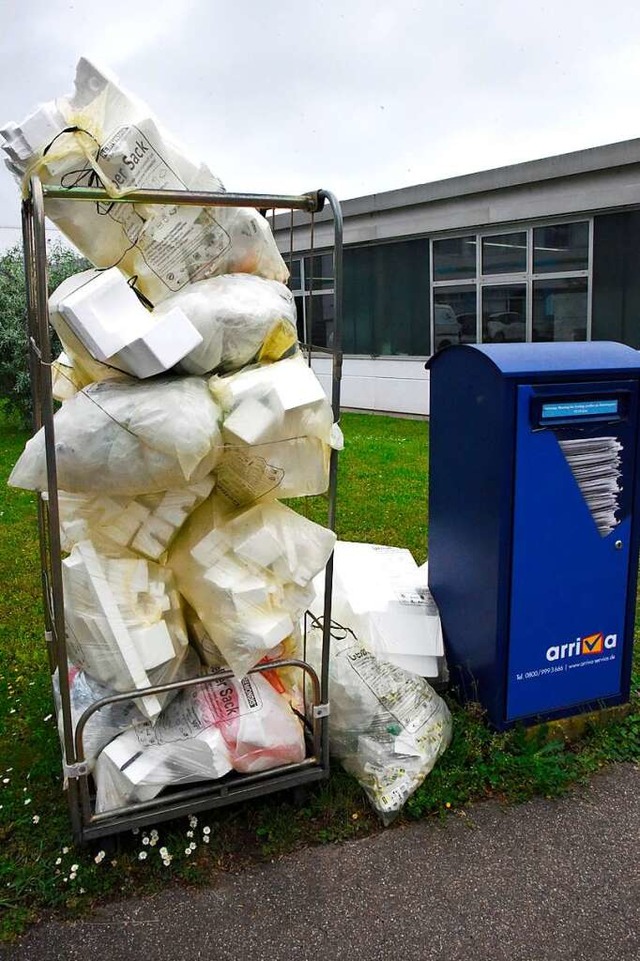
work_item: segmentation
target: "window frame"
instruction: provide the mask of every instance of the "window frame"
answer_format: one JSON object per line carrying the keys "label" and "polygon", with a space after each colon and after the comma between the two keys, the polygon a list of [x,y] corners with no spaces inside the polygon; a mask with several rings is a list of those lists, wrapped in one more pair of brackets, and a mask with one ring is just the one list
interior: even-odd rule
{"label": "window frame", "polygon": [[[587,278],[587,311],[585,340],[590,341],[592,335],[593,269],[594,216],[573,216],[548,218],[523,225],[519,223],[506,223],[484,229],[466,230],[436,234],[429,238],[430,314],[430,343],[434,354],[435,334],[435,291],[450,287],[467,287],[476,292],[476,343],[484,343],[482,337],[483,287],[519,284],[524,283],[526,292],[525,323],[525,342],[531,342],[533,333],[533,286],[536,281]],[[533,230],[565,223],[588,223],[587,269],[550,271],[533,273]],[[434,242],[455,237],[469,237],[475,239],[476,253],[476,276],[472,279],[434,280]],[[482,270],[482,242],[489,237],[525,231],[527,240],[526,267],[525,272],[484,274]]]}

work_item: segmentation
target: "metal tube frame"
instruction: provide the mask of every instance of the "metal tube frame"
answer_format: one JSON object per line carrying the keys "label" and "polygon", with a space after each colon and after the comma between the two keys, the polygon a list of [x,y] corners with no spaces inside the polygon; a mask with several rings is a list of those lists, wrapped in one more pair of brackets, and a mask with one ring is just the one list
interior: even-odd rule
{"label": "metal tube frame", "polygon": [[[259,673],[281,667],[297,667],[309,677],[313,694],[312,717],[313,754],[301,762],[250,775],[236,775],[184,789],[173,790],[154,799],[100,814],[93,812],[89,770],[84,758],[83,732],[92,715],[106,705],[197,685],[231,676],[229,671],[113,695],[95,702],[83,713],[74,731],[70,697],[63,593],[52,388],[48,301],[48,279],[44,217],[46,199],[88,202],[163,204],[210,207],[223,206],[286,209],[317,213],[328,202],[334,217],[334,273],[335,305],[332,392],[331,401],[334,419],[339,421],[342,366],[342,287],[343,221],[339,201],[330,191],[320,190],[300,195],[282,195],[154,190],[141,190],[114,197],[102,189],[43,186],[35,175],[21,207],[27,301],[27,333],[35,431],[44,427],[48,493],[38,496],[38,509],[45,632],[51,673],[57,668],[63,725],[64,769],[73,834],[77,844],[99,837],[321,780],[329,776],[329,669],[333,554],[326,566],[323,629],[323,643],[320,678],[307,662],[291,659],[256,666],[250,673]],[[328,496],[328,526],[335,531],[338,451],[331,449]]]}

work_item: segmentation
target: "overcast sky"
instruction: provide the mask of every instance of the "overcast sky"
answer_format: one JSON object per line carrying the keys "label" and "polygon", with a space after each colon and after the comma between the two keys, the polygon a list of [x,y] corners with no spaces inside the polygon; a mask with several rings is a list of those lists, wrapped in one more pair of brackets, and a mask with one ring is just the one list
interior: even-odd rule
{"label": "overcast sky", "polygon": [[[112,69],[127,88],[146,100],[162,123],[233,190],[295,193],[319,187],[330,188],[343,199],[640,136],[638,93],[640,89],[640,3],[636,0],[558,0],[526,3],[521,0],[430,0],[420,3],[403,0],[276,0],[111,0],[107,3],[51,0],[2,0],[0,122],[21,119],[39,103],[72,91],[75,63],[82,54]],[[8,172],[0,170],[0,227],[19,224],[18,192]]]}

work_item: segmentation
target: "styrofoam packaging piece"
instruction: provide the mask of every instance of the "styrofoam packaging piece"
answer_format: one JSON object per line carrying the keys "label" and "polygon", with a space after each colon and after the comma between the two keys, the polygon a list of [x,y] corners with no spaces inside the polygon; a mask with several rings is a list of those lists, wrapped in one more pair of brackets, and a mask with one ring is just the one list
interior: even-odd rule
{"label": "styrofoam packaging piece", "polygon": [[[194,377],[161,378],[148,382],[134,380],[101,382],[85,389],[64,403],[55,415],[56,460],[59,488],[72,493],[95,493],[133,496],[185,486],[203,480],[217,465],[222,448],[219,426],[219,408],[213,400],[204,381]],[[44,432],[42,428],[27,444],[9,479],[10,485],[43,491],[47,486]]]}
{"label": "styrofoam packaging piece", "polygon": [[53,103],[41,104],[36,110],[25,118],[19,125],[11,123],[0,129],[0,135],[5,141],[3,148],[10,158],[21,164],[26,164],[33,155],[40,149],[40,145],[49,143],[62,132],[66,125],[65,118]]}
{"label": "styrofoam packaging piece", "polygon": [[278,427],[281,420],[275,411],[264,403],[250,397],[241,402],[229,416],[225,418],[223,426],[223,436],[225,443],[233,445],[238,444],[254,445],[273,433]]}
{"label": "styrofoam packaging piece", "polygon": [[246,513],[247,527],[244,531],[241,527],[234,531],[233,542],[233,549],[235,554],[244,560],[262,567],[271,567],[282,557],[282,546],[269,530],[258,527],[253,521],[253,517],[249,518],[251,511]]}
{"label": "styrofoam packaging piece", "polygon": [[50,299],[50,309],[62,316],[71,330],[95,359],[110,366],[142,379],[165,372],[173,367],[185,356],[202,342],[202,337],[180,309],[175,307],[157,318],[145,308],[120,271],[116,267],[103,271],[90,270],[69,278],[60,285]]}
{"label": "styrofoam packaging piece", "polygon": [[161,620],[153,624],[131,629],[130,633],[134,644],[140,656],[143,665],[146,671],[150,671],[164,664],[175,656],[175,651],[171,636],[165,621]]}
{"label": "styrofoam packaging piece", "polygon": [[70,553],[75,543],[89,538],[102,553],[120,557],[123,547],[152,560],[159,560],[166,553],[168,541],[185,521],[191,511],[208,496],[214,485],[214,479],[212,475],[203,482],[183,488],[178,488],[154,495],[142,495],[137,499],[96,495],[74,494],[59,490],[59,506],[62,549]]}
{"label": "styrofoam packaging piece", "polygon": [[326,400],[325,391],[312,368],[306,364],[302,358],[295,357],[283,361],[277,378],[274,382],[274,388],[285,412]]}
{"label": "styrofoam packaging piece", "polygon": [[421,677],[435,679],[439,676],[441,664],[441,657],[422,655],[402,655],[394,654],[392,662],[405,671],[415,674]]}
{"label": "styrofoam packaging piece", "polygon": [[216,375],[209,380],[210,389],[226,413],[231,411],[242,401],[250,396],[260,400],[270,393],[275,394],[283,412],[294,410],[300,407],[327,401],[326,394],[315,373],[308,365],[300,353],[295,356],[253,367],[224,376]]}
{"label": "styrofoam packaging piece", "polygon": [[215,376],[208,381],[211,392],[223,410],[222,432],[225,446],[218,472],[218,488],[235,506],[243,506],[256,502],[296,496],[310,496],[324,492],[328,489],[331,446],[342,447],[341,431],[335,429],[331,407],[317,378],[300,355],[268,365],[250,368],[225,377]]}
{"label": "styrofoam packaging piece", "polygon": [[[418,567],[409,551],[405,549],[355,542],[338,541],[334,553],[333,585],[335,608],[372,652],[404,668],[408,666],[407,658],[419,658],[422,667],[429,671],[422,676],[436,677],[438,673],[439,660],[444,654],[442,630],[437,607],[427,587],[424,571]],[[315,613],[322,614],[318,606]]]}
{"label": "styrofoam packaging piece", "polygon": [[153,311],[153,317],[161,317],[175,306],[182,310],[202,336],[202,343],[194,348],[180,363],[179,369],[186,373],[199,374],[237,370],[257,360],[269,362],[277,360],[296,346],[297,337],[295,300],[290,290],[283,284],[248,273],[236,273],[218,276],[192,283],[167,299]]}
{"label": "styrofoam packaging piece", "polygon": [[175,309],[156,321],[153,327],[124,346],[114,357],[108,358],[108,363],[112,366],[119,368],[139,378],[144,379],[170,370],[188,353],[202,341],[201,337],[182,311]]}
{"label": "styrofoam packaging piece", "polygon": [[76,335],[97,360],[104,361],[116,354],[132,339],[131,331],[148,329],[151,325],[147,320],[149,314],[116,267],[104,271],[90,270],[70,277],[61,284],[50,298],[52,309],[60,312]]}
{"label": "styrofoam packaging piece", "polygon": [[[68,647],[71,657],[95,678],[120,690],[136,689],[143,690],[152,684],[125,623],[98,556],[90,542],[83,542],[62,562]],[[148,718],[160,714],[161,704],[157,697],[151,695],[139,700],[139,706]],[[82,610],[88,610],[97,629],[87,636],[87,621]]]}
{"label": "styrofoam packaging piece", "polygon": [[[115,265],[129,278],[136,277],[137,288],[155,305],[187,284],[221,273],[246,272],[285,282],[289,274],[265,219],[257,210],[246,208],[96,204],[75,204],[51,199],[47,204],[47,215],[83,254],[99,268]],[[120,87],[115,77],[83,58],[77,64],[74,93],[45,106],[54,118],[60,113],[64,121],[62,131],[41,127],[42,141],[31,144],[27,158],[15,146],[6,164],[22,185],[30,172],[36,173],[44,184],[84,186],[100,184],[114,197],[135,189],[222,191],[222,184],[203,164],[197,165],[158,127],[147,106]],[[6,126],[8,146],[26,143],[19,124]]]}
{"label": "styrofoam packaging piece", "polygon": [[[95,778],[98,786],[97,811],[121,806],[134,798],[139,801],[151,800],[161,791],[167,776],[165,756],[149,751],[143,754],[133,731],[127,731],[114,739],[105,747],[99,756],[95,770]],[[106,805],[100,800],[105,791],[105,784],[110,766],[112,777],[116,784],[120,781],[119,787],[120,799]],[[116,789],[112,788],[110,794],[116,794]]]}
{"label": "styrofoam packaging piece", "polygon": [[[145,560],[133,558],[109,558],[98,554],[90,541],[83,541],[75,546],[70,556],[63,561],[63,581],[69,652],[74,661],[100,682],[120,691],[143,690],[153,685],[172,681],[176,676],[189,676],[194,667],[186,665],[186,630],[179,602],[173,603],[174,583],[169,572]],[[146,717],[156,718],[167,699],[165,694],[138,699],[138,707]]]}
{"label": "styrofoam packaging piece", "polygon": [[231,511],[226,500],[215,493],[195,510],[176,538],[169,553],[168,565],[174,572],[179,590],[193,608],[214,645],[237,675],[242,676],[290,632],[302,613],[299,605],[309,598],[308,588],[313,577],[326,563],[335,543],[335,535],[277,502],[260,505],[240,511]]}

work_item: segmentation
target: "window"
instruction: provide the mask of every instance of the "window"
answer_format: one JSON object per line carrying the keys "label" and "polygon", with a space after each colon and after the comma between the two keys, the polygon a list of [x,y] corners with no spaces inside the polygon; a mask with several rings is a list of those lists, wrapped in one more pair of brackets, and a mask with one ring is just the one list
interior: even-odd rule
{"label": "window", "polygon": [[298,338],[303,343],[321,347],[331,347],[333,342],[334,316],[334,288],[333,258],[332,254],[322,254],[294,259],[291,264],[290,286],[295,298],[297,317]]}
{"label": "window", "polygon": [[482,274],[488,274],[525,272],[527,261],[527,239],[526,232],[498,235],[493,235],[482,239]]}
{"label": "window", "polygon": [[588,270],[589,228],[588,222],[555,225],[533,229],[533,273],[540,273]]}
{"label": "window", "polygon": [[[344,284],[343,351],[348,354],[375,356],[427,356],[429,352],[429,240],[422,239],[348,248],[344,252]],[[319,347],[332,346],[334,312],[332,255],[321,254],[294,259],[291,274],[291,287],[296,300],[298,319],[298,334],[301,341]]]}
{"label": "window", "polygon": [[474,236],[433,241],[433,272],[434,280],[450,280],[476,277],[476,240]]}
{"label": "window", "polygon": [[435,351],[451,343],[472,343],[478,340],[488,343],[535,341],[584,340],[590,338],[590,258],[592,221],[581,221],[546,225],[495,233],[488,232],[432,241],[432,343]]}
{"label": "window", "polygon": [[568,279],[535,281],[533,285],[533,340],[542,341],[582,341],[586,339],[587,297],[587,279]]}
{"label": "window", "polygon": [[526,340],[526,320],[525,316],[526,288],[524,284],[516,285],[485,286],[483,290],[482,303],[482,338],[484,342],[492,343],[513,342],[522,342]]}

